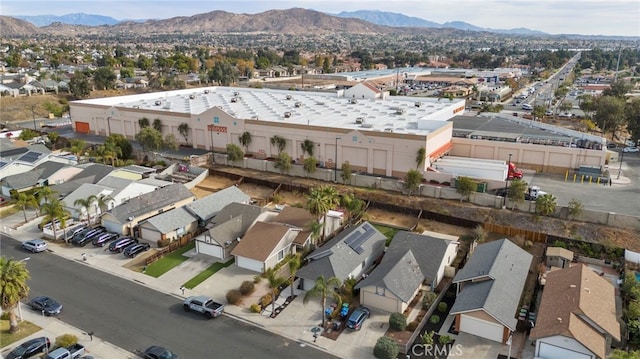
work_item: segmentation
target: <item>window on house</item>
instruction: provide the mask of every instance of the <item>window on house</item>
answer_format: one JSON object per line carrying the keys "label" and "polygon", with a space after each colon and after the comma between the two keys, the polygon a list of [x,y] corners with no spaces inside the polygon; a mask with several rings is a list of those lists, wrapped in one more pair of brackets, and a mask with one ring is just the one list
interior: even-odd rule
{"label": "window on house", "polygon": [[213,122],[216,124],[220,123],[219,122],[219,118],[220,117],[216,116],[213,118]]}
{"label": "window on house", "polygon": [[284,259],[285,254],[285,250],[283,249],[279,251],[277,255],[277,260],[278,262]]}

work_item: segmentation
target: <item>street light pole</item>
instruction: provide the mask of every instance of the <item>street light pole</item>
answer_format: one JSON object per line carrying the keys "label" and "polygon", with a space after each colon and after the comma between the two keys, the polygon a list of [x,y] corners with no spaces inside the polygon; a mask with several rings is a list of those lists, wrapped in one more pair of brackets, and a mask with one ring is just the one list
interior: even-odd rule
{"label": "street light pole", "polygon": [[34,131],[37,131],[36,123],[35,112],[35,105],[33,105],[31,106],[33,122]]}
{"label": "street light pole", "polygon": [[[509,172],[507,174],[505,181],[505,191],[503,201],[503,207],[507,208],[506,207],[506,203],[508,188],[508,186]],[[509,167],[511,163],[512,153],[509,153],[509,160],[507,164],[507,171],[510,171],[509,170]]]}
{"label": "street light pole", "polygon": [[335,147],[334,166],[334,182],[337,182],[337,165],[338,145],[338,141],[340,138],[341,137],[336,137],[335,140]]}

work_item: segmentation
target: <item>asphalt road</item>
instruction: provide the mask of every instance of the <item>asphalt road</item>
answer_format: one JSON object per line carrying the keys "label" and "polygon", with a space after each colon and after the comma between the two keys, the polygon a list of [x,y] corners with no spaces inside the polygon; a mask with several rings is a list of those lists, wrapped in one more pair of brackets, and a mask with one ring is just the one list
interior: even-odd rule
{"label": "asphalt road", "polygon": [[0,234],[0,248],[2,255],[19,260],[28,257],[32,258],[26,264],[32,276],[28,284],[31,289],[30,296],[47,295],[59,301],[65,307],[59,319],[87,332],[92,331],[101,338],[129,351],[142,350],[151,345],[160,345],[169,348],[184,358],[267,358],[279,359],[286,358],[296,359],[335,358],[310,346],[301,347],[298,343],[225,316],[210,320],[196,314],[184,312],[180,301],[176,298],[92,268],[85,264],[65,259],[48,252],[33,254],[20,250],[19,242]]}

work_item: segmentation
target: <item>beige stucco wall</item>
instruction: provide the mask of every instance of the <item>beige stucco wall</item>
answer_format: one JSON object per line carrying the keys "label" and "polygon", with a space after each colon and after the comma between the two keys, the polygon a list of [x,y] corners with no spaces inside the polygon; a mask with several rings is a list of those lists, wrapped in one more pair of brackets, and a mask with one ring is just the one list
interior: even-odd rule
{"label": "beige stucco wall", "polygon": [[595,166],[605,166],[606,150],[595,150],[557,146],[540,145],[461,138],[453,138],[453,148],[450,153],[453,156],[458,156],[497,160],[508,160],[510,152],[512,156],[512,160],[518,167],[526,169],[533,169],[540,172],[557,173],[563,174],[568,170],[575,169],[582,165]]}

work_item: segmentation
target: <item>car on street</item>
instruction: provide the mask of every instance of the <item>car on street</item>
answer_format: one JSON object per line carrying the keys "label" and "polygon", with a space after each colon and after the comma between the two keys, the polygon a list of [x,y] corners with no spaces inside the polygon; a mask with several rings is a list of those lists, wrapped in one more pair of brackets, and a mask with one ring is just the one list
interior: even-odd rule
{"label": "car on street", "polygon": [[49,297],[45,296],[39,296],[32,299],[29,303],[29,305],[32,309],[43,312],[46,315],[50,316],[60,314],[63,307],[60,303]]}
{"label": "car on street", "polygon": [[533,108],[530,104],[524,103],[526,104],[522,104],[521,108],[524,110],[533,110]]}
{"label": "car on street", "polygon": [[123,250],[123,254],[127,257],[133,258],[137,256],[140,253],[149,250],[151,246],[147,243],[135,243],[128,246]]}
{"label": "car on street", "polygon": [[119,239],[114,241],[109,244],[109,251],[114,252],[121,252],[127,247],[133,244],[138,242],[135,238],[129,237],[123,237]]}
{"label": "car on street", "polygon": [[151,346],[145,350],[143,354],[143,359],[179,359],[178,355],[163,347],[157,346]]}
{"label": "car on street", "polygon": [[628,153],[635,153],[640,152],[640,149],[637,147],[625,147],[623,150],[623,152]]}
{"label": "car on street", "polygon": [[33,252],[31,253],[36,253],[45,251],[47,248],[47,244],[44,240],[40,239],[33,239],[22,243],[22,248],[26,250]]}
{"label": "car on street", "polygon": [[119,239],[119,235],[120,234],[107,232],[108,233],[103,233],[96,237],[93,237],[92,243],[94,246],[98,246],[101,247],[105,245],[109,242],[113,240]]}
{"label": "car on street", "polygon": [[545,112],[545,116],[551,116],[553,115],[553,111],[551,110],[546,110]]}
{"label": "car on street", "polygon": [[24,359],[34,357],[42,353],[47,352],[51,345],[50,340],[46,337],[37,337],[24,342],[15,348],[4,357],[7,359]]}
{"label": "car on street", "polygon": [[355,309],[349,317],[346,324],[347,328],[354,330],[360,330],[362,327],[364,322],[370,315],[370,310],[365,307],[359,307]]}

